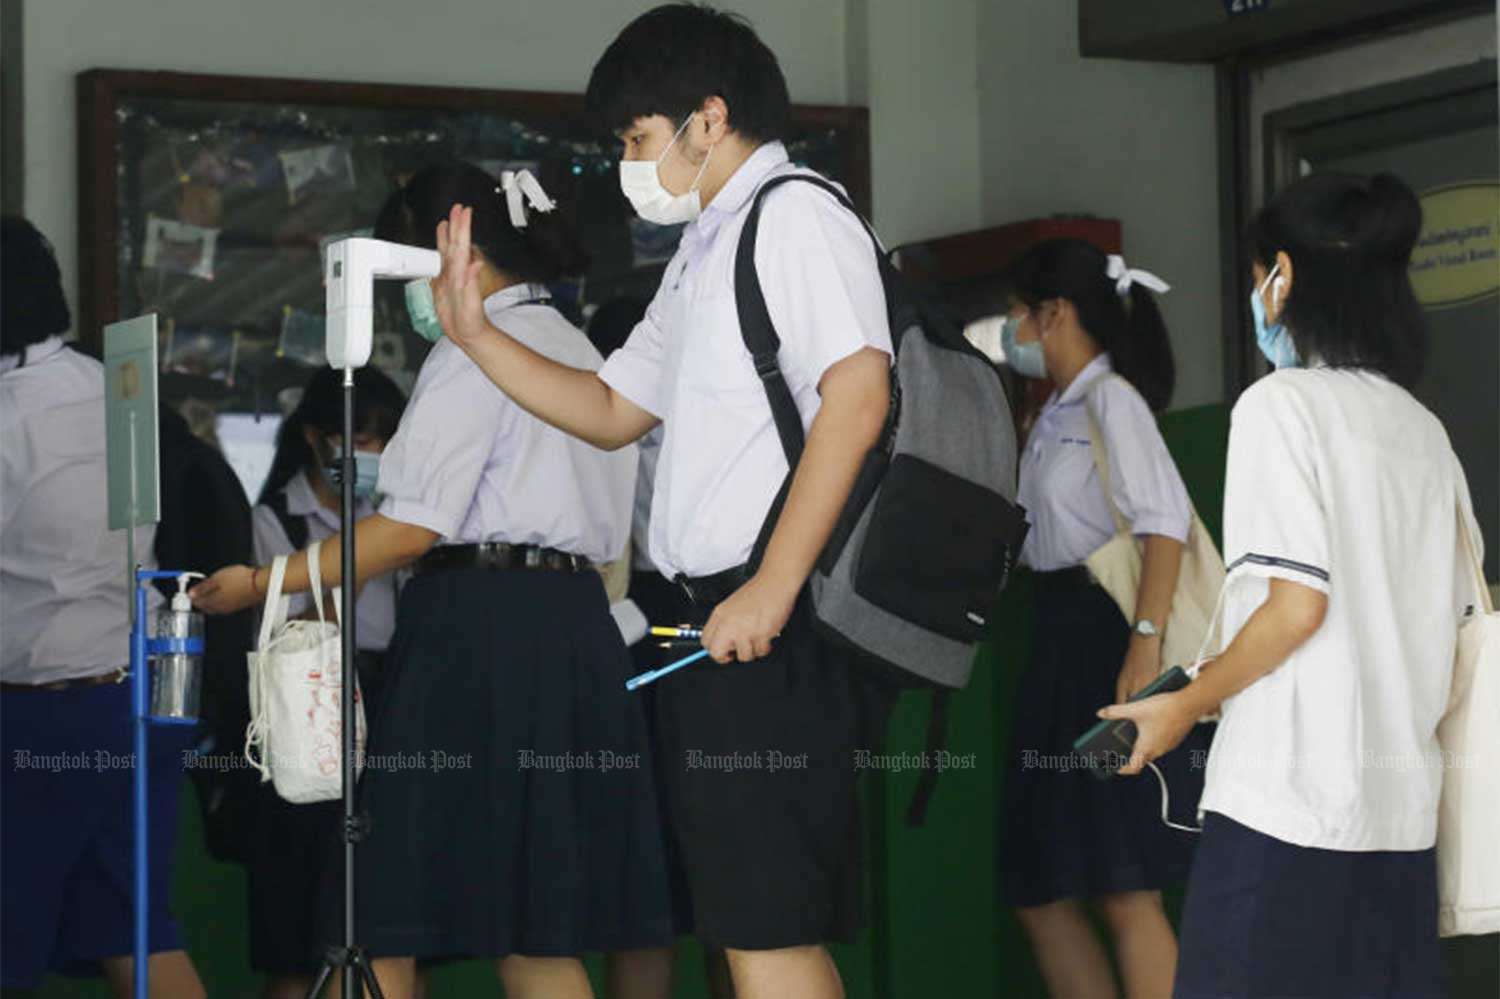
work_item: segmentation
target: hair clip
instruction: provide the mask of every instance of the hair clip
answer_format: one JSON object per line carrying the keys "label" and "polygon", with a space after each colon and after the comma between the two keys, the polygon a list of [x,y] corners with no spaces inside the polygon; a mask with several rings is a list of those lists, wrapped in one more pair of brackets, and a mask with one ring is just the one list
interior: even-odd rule
{"label": "hair clip", "polygon": [[1129,268],[1122,255],[1112,254],[1107,257],[1107,276],[1116,281],[1115,287],[1117,294],[1122,297],[1128,294],[1133,284],[1138,283],[1155,292],[1164,293],[1170,290],[1170,285],[1157,276],[1147,271]]}
{"label": "hair clip", "polygon": [[555,209],[556,205],[530,171],[525,169],[518,171],[503,171],[501,178],[501,188],[497,189],[497,194],[502,188],[506,197],[511,225],[517,229],[525,229],[528,224],[527,204],[535,211],[547,213]]}

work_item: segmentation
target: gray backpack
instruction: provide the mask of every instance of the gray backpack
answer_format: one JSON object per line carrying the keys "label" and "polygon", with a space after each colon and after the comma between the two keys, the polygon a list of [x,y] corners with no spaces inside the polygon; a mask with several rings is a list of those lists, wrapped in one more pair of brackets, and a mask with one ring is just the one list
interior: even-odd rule
{"label": "gray backpack", "polygon": [[[882,669],[902,686],[936,690],[929,749],[946,727],[946,692],[967,685],[987,616],[1007,581],[1028,530],[1023,510],[1015,504],[1017,456],[1013,423],[999,372],[939,312],[922,304],[890,262],[866,222],[883,281],[895,356],[888,421],[878,445],[868,453],[854,488],[810,579],[814,617],[822,634]],[[742,336],[766,391],[790,471],[768,514],[751,560],[758,565],[782,506],[804,444],[801,419],[776,359],[781,343],[769,316],[753,259],[762,200],[775,188],[787,182],[811,183],[825,190],[859,217],[840,189],[814,174],[789,174],[770,180],[757,191],[739,240],[735,268],[735,289]],[[921,791],[908,818],[919,822],[925,798]]]}

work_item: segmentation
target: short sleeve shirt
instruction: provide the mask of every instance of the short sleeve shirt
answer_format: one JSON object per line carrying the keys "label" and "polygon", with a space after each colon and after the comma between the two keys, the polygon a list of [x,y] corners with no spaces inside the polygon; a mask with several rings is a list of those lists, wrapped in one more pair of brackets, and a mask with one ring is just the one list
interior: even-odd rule
{"label": "short sleeve shirt", "polygon": [[[399,427],[382,456],[377,491],[385,496],[379,511],[389,518],[429,529],[448,543],[505,542],[555,548],[601,563],[619,558],[628,540],[638,456],[633,445],[609,453],[538,420],[501,392],[456,345],[444,338],[435,345],[423,365]],[[595,371],[602,359],[585,335],[547,304],[545,287],[515,284],[485,300],[486,316],[526,346],[560,363]]]}
{"label": "short sleeve shirt", "polygon": [[[1352,851],[1425,849],[1434,845],[1441,771],[1436,728],[1448,700],[1459,618],[1474,596],[1460,562],[1458,495],[1468,489],[1441,422],[1405,390],[1375,373],[1318,368],[1276,371],[1247,390],[1234,407],[1226,473],[1224,636],[1231,639],[1267,597],[1270,579],[1287,580],[1328,594],[1326,619],[1316,633],[1274,670],[1227,701],[1209,759],[1201,810],[1216,811],[1277,839],[1303,846]],[[1461,520],[1478,545],[1478,529],[1466,508]]]}
{"label": "short sleeve shirt", "polygon": [[[767,179],[795,171],[781,143],[767,143],[750,155],[685,234],[643,319],[624,346],[606,361],[599,376],[616,391],[664,422],[650,516],[650,555],[664,575],[705,576],[744,563],[788,468],[764,390],[741,336],[732,284],[738,238],[755,192]],[[768,195],[763,203],[755,259],[769,314],[782,343],[778,361],[807,430],[820,406],[819,382],[830,366],[868,346],[891,354],[890,332],[874,245],[859,219],[813,185],[789,184]]]}
{"label": "short sleeve shirt", "polygon": [[1089,415],[1092,406],[1109,462],[1111,499],[1135,535],[1161,535],[1185,542],[1191,524],[1192,510],[1184,484],[1147,403],[1127,381],[1113,373],[1111,358],[1106,352],[1090,362],[1064,391],[1048,399],[1031,433],[1020,466],[1018,498],[1032,524],[1021,557],[1034,570],[1051,571],[1079,565],[1116,534],[1116,524],[1096,466]]}

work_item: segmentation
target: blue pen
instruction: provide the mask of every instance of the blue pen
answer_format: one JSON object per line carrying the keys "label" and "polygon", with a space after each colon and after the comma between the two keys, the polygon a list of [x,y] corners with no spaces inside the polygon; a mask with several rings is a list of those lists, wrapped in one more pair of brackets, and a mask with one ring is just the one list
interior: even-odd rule
{"label": "blue pen", "polygon": [[703,649],[691,655],[658,669],[639,674],[627,680],[625,687],[628,692],[650,683],[708,656],[708,649]]}

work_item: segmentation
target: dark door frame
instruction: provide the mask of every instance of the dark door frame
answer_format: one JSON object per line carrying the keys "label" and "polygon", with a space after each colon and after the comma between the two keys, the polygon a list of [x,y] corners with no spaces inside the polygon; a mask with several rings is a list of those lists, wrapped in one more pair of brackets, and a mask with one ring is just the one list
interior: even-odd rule
{"label": "dark door frame", "polygon": [[[1269,199],[1280,186],[1297,175],[1299,162],[1315,141],[1310,134],[1333,127],[1348,126],[1333,145],[1344,154],[1390,145],[1393,128],[1398,140],[1414,140],[1495,122],[1494,105],[1500,74],[1494,61],[1484,61],[1437,71],[1422,76],[1287,107],[1268,114],[1263,123],[1264,198]],[[1378,130],[1382,141],[1368,143],[1364,137]]]}
{"label": "dark door frame", "polygon": [[[1250,158],[1252,128],[1262,129],[1263,197],[1268,200],[1287,178],[1296,175],[1298,161],[1313,131],[1347,123],[1355,133],[1361,119],[1395,119],[1413,138],[1463,127],[1474,118],[1474,97],[1497,88],[1497,68],[1494,60],[1484,60],[1271,111],[1260,124],[1250,121],[1250,72],[1261,65],[1230,60],[1217,65],[1218,134],[1222,252],[1221,286],[1225,400],[1230,403],[1265,370],[1253,346],[1248,306],[1250,264],[1243,240],[1252,202]],[[1322,46],[1287,55],[1295,58],[1328,50]]]}

